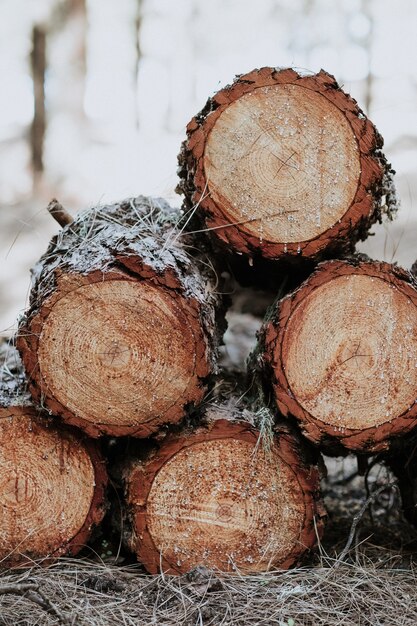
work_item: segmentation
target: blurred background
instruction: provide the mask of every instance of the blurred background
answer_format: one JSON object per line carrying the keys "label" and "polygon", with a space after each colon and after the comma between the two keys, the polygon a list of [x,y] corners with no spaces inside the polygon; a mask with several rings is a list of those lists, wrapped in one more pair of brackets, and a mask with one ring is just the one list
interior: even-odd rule
{"label": "blurred background", "polygon": [[30,279],[29,270],[59,227],[45,211],[50,198],[56,196],[71,214],[81,208],[138,194],[163,196],[177,205],[182,201],[174,192],[176,184],[176,158],[189,119],[202,108],[208,96],[233,80],[234,76],[260,66],[292,66],[313,71],[324,69],[335,75],[340,84],[355,98],[385,138],[385,151],[397,173],[396,181],[401,203],[397,220],[393,224],[374,227],[375,236],[360,247],[374,257],[410,267],[416,258],[417,196],[417,2],[413,0],[295,0],[13,0],[0,0],[0,334],[12,334],[17,316],[25,307]]}

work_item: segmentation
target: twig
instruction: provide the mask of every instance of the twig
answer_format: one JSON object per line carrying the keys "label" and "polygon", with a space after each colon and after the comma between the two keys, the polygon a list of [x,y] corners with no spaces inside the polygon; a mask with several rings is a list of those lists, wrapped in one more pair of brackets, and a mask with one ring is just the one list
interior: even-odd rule
{"label": "twig", "polygon": [[31,590],[38,590],[38,584],[34,583],[14,583],[12,584],[4,584],[0,585],[0,595],[13,594],[19,595],[23,595],[27,592]]}
{"label": "twig", "polygon": [[64,208],[58,200],[54,198],[50,202],[47,207],[48,211],[51,215],[58,223],[61,227],[65,227],[73,222],[73,218]]}
{"label": "twig", "polygon": [[382,485],[371,494],[369,496],[364,502],[359,511],[354,517],[349,534],[348,539],[342,551],[335,562],[334,567],[338,567],[342,563],[346,557],[352,545],[356,532],[357,527],[369,505],[373,503],[381,492],[385,490],[390,487],[394,486],[395,483],[392,482],[387,485]]}
{"label": "twig", "polygon": [[71,626],[73,620],[69,620],[39,589],[39,585],[35,583],[22,583],[0,585],[0,595],[10,594],[19,595],[26,598],[36,604],[46,612],[55,617],[62,626]]}

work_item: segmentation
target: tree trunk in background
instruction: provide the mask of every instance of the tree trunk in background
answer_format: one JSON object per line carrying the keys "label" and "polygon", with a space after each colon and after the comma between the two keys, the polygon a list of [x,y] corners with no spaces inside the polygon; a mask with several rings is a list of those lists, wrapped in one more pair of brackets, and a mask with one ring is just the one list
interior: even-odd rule
{"label": "tree trunk in background", "polygon": [[277,71],[271,68],[263,68],[238,77],[234,83],[218,92],[187,126],[187,137],[179,157],[181,182],[178,188],[185,196],[186,209],[195,213],[195,219],[190,221],[190,228],[206,229],[233,250],[250,256],[272,259],[300,255],[316,259],[331,251],[351,250],[357,240],[365,238],[371,225],[382,217],[381,199],[390,169],[380,151],[382,139],[371,122],[366,119],[356,102],[340,89],[333,77],[323,71],[314,76],[301,76],[291,69]]}
{"label": "tree trunk in background", "polygon": [[143,14],[143,0],[136,0],[137,6],[136,12],[135,27],[135,42],[136,54],[135,73],[134,77],[135,95],[135,104],[136,126],[138,129],[140,124],[139,119],[139,113],[138,102],[140,97],[139,88],[139,75],[140,65],[142,57],[141,42],[141,33]]}
{"label": "tree trunk in background", "polygon": [[[57,6],[51,17],[51,34],[49,46],[51,50],[49,66],[51,74],[51,79],[54,84],[54,99],[51,104],[58,113],[69,116],[73,124],[79,124],[85,120],[84,106],[86,73],[87,69],[87,13],[86,0],[67,0]],[[71,83],[71,89],[66,88]]]}
{"label": "tree trunk in background", "polygon": [[20,363],[13,349],[4,345],[0,349],[0,461],[1,477],[0,500],[0,558],[3,566],[31,564],[36,560],[49,560],[67,554],[74,555],[83,547],[90,536],[93,528],[102,520],[105,509],[104,491],[107,481],[105,465],[94,442],[88,441],[74,431],[45,418],[41,411],[33,406],[25,391],[25,382]]}
{"label": "tree trunk in background", "polygon": [[259,345],[252,357],[252,366],[258,369],[266,387],[272,391],[280,411],[297,419],[305,435],[331,453],[353,450],[357,452],[374,452],[388,448],[391,438],[406,433],[417,425],[416,388],[417,384],[417,290],[411,274],[391,264],[354,259],[350,261],[331,261],[320,264],[316,272],[295,291],[276,303],[261,331]]}
{"label": "tree trunk in background", "polygon": [[126,491],[127,515],[129,521],[128,544],[150,573],[161,571],[173,574],[186,573],[199,564],[224,571],[257,572],[275,568],[288,568],[315,544],[323,529],[324,513],[320,498],[317,455],[312,455],[303,442],[286,427],[274,433],[258,414],[234,407],[230,397],[226,402],[211,405],[203,411],[203,424],[196,429],[185,428],[180,432],[169,436],[142,461],[128,461],[122,474]]}
{"label": "tree trunk in background", "polygon": [[41,26],[34,26],[32,33],[32,41],[31,64],[33,84],[34,104],[34,114],[31,129],[31,142],[32,166],[35,183],[43,171],[43,151],[46,126],[45,92],[46,52],[46,32]]}
{"label": "tree trunk in background", "polygon": [[140,197],[82,213],[80,217],[61,231],[35,269],[35,279],[29,311],[20,325],[17,344],[22,356],[33,396],[55,414],[93,436],[104,434],[147,437],[165,424],[179,421],[189,407],[200,402],[208,388],[210,377],[216,369],[217,348],[225,325],[221,292],[214,266],[200,245],[189,237],[184,237],[175,226],[180,214],[161,200]]}

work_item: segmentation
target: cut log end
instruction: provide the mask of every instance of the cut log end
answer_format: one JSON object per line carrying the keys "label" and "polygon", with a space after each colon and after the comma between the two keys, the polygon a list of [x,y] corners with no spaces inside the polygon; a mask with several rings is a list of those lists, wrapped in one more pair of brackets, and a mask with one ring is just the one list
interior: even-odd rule
{"label": "cut log end", "polygon": [[260,88],[241,97],[225,109],[218,119],[207,140],[204,157],[204,167],[212,200],[221,207],[224,214],[232,223],[239,222],[246,231],[259,239],[285,244],[303,242],[316,237],[334,225],[344,214],[354,199],[360,175],[360,162],[357,141],[350,125],[343,113],[323,96],[299,86],[285,84]]}
{"label": "cut log end", "polygon": [[416,423],[415,392],[417,385],[417,293],[407,273],[382,263],[363,263],[355,266],[345,262],[330,262],[325,264],[291,296],[283,300],[279,306],[280,313],[266,328],[266,347],[274,381],[274,388],[278,405],[284,413],[293,415],[299,419],[308,436],[318,443],[327,437],[341,440],[348,449],[374,451],[387,446],[390,438],[412,428]]}
{"label": "cut log end", "polygon": [[3,564],[12,565],[30,563],[34,560],[55,558],[63,554],[74,554],[82,548],[90,535],[92,526],[98,523],[104,515],[104,501],[105,469],[94,448],[82,442],[70,432],[56,429],[40,419],[32,407],[8,407],[0,409],[0,469],[2,485],[0,491],[0,558]]}
{"label": "cut log end", "polygon": [[101,434],[146,436],[164,422],[177,421],[183,415],[185,404],[199,401],[205,392],[200,380],[208,373],[205,344],[195,312],[187,299],[173,290],[165,289],[143,281],[134,280],[123,274],[100,274],[97,282],[77,276],[60,287],[31,322],[28,331],[23,330],[18,344],[22,350],[26,370],[36,381],[34,393],[41,391],[46,406],[94,436]]}
{"label": "cut log end", "polygon": [[204,215],[207,228],[238,251],[273,258],[296,254],[317,258],[327,248],[358,239],[365,222],[370,224],[378,218],[376,208],[384,171],[383,161],[375,155],[381,139],[370,121],[365,119],[355,102],[339,89],[331,77],[323,73],[316,76],[302,77],[293,72],[266,69],[239,77],[234,84],[214,96],[210,113],[197,116],[189,126],[187,141],[180,159],[183,182],[180,187],[191,204],[199,204],[198,214]]}
{"label": "cut log end", "polygon": [[[315,543],[316,537],[312,518],[316,512],[314,499],[318,488],[318,473],[310,468],[310,473],[301,468],[302,463],[290,437],[278,437],[268,451],[259,440],[259,433],[242,424],[220,420],[209,430],[202,429],[186,437],[171,439],[163,444],[156,457],[147,463],[135,467],[128,477],[128,500],[131,507],[136,541],[134,547],[140,560],[150,572],[155,573],[161,568],[170,573],[185,573],[199,564],[225,571],[257,572],[276,567],[288,568],[304,551]],[[321,521],[317,519],[318,533],[321,529]]]}

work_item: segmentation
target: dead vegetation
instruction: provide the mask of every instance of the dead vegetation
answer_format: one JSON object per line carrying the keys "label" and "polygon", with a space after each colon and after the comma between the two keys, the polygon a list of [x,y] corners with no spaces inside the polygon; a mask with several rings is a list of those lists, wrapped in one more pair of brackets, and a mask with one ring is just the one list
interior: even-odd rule
{"label": "dead vegetation", "polygon": [[36,563],[31,569],[5,571],[0,580],[0,626],[67,626],[160,626],[253,626],[257,625],[296,626],[388,625],[413,626],[417,621],[417,568],[414,561],[417,544],[417,532],[404,521],[400,513],[398,491],[386,469],[377,465],[370,471],[366,481],[352,471],[353,461],[328,460],[330,476],[324,486],[330,520],[325,542],[320,546],[318,554],[303,568],[250,576],[220,575],[201,567],[180,577],[162,575],[148,576],[137,564],[115,564],[101,559],[87,560],[94,553],[85,551],[86,559],[63,559],[47,569]]}
{"label": "dead vegetation", "polygon": [[[409,569],[381,567],[376,563],[342,563],[335,561],[329,568],[324,566],[251,576],[224,576],[220,578],[207,570],[197,570],[183,577],[147,576],[136,566],[122,568],[73,560],[60,562],[48,570],[38,568],[22,573],[9,573],[2,578],[0,625],[15,626],[70,624],[78,626],[167,625],[177,626],[220,625],[270,625],[285,626],[375,624],[413,626],[417,620],[416,598],[417,572],[414,568]],[[41,601],[34,600],[24,589],[26,583]]]}

